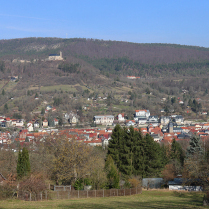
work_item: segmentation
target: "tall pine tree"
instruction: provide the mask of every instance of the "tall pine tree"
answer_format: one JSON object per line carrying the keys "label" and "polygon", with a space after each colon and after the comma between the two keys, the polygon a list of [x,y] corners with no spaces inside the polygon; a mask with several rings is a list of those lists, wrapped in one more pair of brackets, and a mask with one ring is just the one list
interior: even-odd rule
{"label": "tall pine tree", "polygon": [[184,160],[184,156],[183,151],[181,146],[178,142],[177,143],[175,139],[172,140],[171,148],[170,159],[173,160],[177,160],[181,165],[182,166],[183,166]]}
{"label": "tall pine tree", "polygon": [[203,154],[203,150],[201,146],[200,139],[200,137],[196,135],[193,135],[190,139],[190,145],[188,149],[187,150],[187,157],[191,156],[192,155],[201,155]]}
{"label": "tall pine tree", "polygon": [[113,131],[112,138],[109,143],[108,147],[108,151],[107,155],[110,155],[116,164],[118,168],[121,173],[127,176],[134,175],[139,175],[142,177],[146,177],[159,176],[160,172],[165,165],[165,161],[163,159],[163,151],[158,143],[154,142],[153,138],[150,135],[142,136],[140,130],[136,130],[132,127],[128,128],[122,128],[117,124]]}
{"label": "tall pine tree", "polygon": [[30,172],[30,167],[29,154],[27,149],[25,148],[23,148],[21,152],[20,150],[18,155],[17,170],[17,175],[19,179],[29,174]]}
{"label": "tall pine tree", "polygon": [[111,188],[119,188],[119,183],[120,179],[118,171],[116,165],[115,165],[113,160],[111,156],[109,155],[108,154],[107,159],[105,164],[105,168],[107,175],[108,182],[108,186],[111,190]]}

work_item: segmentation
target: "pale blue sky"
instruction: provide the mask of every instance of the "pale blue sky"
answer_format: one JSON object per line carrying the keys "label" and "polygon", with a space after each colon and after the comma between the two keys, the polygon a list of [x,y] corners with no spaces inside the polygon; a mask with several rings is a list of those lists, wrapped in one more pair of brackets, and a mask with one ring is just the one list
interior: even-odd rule
{"label": "pale blue sky", "polygon": [[19,0],[17,1],[11,0],[1,2],[0,11],[0,39],[5,39],[31,37],[49,37],[74,38],[92,38],[108,40],[115,40],[142,43],[171,43],[187,45],[191,45],[209,47],[209,0],[61,0],[57,1],[53,0]]}

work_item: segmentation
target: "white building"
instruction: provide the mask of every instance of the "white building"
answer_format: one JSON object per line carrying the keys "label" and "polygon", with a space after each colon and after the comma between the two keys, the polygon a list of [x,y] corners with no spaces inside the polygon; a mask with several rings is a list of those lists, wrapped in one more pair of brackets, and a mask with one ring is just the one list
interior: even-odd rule
{"label": "white building", "polygon": [[184,119],[183,116],[179,115],[178,115],[174,118],[176,123],[179,124],[183,124],[184,123]]}
{"label": "white building", "polygon": [[148,120],[146,121],[149,123],[158,123],[159,121],[159,120],[158,116],[149,116]]}
{"label": "white building", "polygon": [[170,121],[170,117],[168,116],[162,116],[161,115],[160,120],[161,125],[168,125]]}
{"label": "white building", "polygon": [[30,132],[34,131],[33,127],[33,123],[32,122],[28,122],[27,125],[27,130]]}
{"label": "white building", "polygon": [[94,116],[94,122],[95,124],[108,125],[112,125],[114,120],[114,116],[112,115],[97,115],[99,116]]}
{"label": "white building", "polygon": [[117,118],[118,116],[118,121],[120,122],[124,122],[125,121],[124,114],[125,113],[122,113],[118,114]]}
{"label": "white building", "polygon": [[150,111],[148,110],[135,110],[135,115],[134,119],[135,121],[139,121],[140,120],[145,121],[145,118],[147,120],[148,119],[150,115]]}

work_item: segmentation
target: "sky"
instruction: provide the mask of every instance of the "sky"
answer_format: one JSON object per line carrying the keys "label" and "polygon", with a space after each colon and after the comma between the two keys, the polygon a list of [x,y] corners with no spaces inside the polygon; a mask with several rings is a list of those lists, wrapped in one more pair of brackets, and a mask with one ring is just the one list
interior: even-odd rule
{"label": "sky", "polygon": [[35,0],[31,1],[27,0],[8,0],[1,2],[0,11],[0,39],[8,39],[32,37],[48,37],[71,38],[88,38],[110,40],[125,41],[139,43],[167,43],[198,46],[209,47],[209,0],[57,0]]}

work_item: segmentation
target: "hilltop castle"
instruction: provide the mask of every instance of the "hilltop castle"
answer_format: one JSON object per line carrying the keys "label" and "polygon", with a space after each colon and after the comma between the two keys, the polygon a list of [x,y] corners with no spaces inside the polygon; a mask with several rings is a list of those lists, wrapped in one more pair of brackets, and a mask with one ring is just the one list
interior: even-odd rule
{"label": "hilltop castle", "polygon": [[47,60],[49,61],[58,60],[63,60],[62,53],[60,50],[60,54],[50,54]]}

